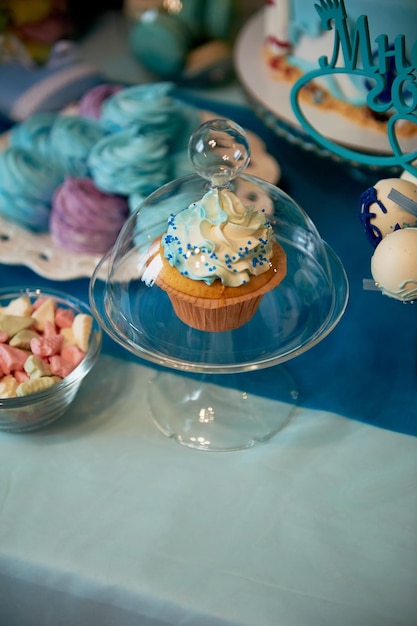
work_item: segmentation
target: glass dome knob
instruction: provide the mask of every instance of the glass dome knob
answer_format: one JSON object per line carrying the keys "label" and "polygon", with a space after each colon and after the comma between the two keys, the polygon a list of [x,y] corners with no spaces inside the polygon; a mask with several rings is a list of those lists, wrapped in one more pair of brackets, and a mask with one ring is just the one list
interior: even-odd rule
{"label": "glass dome knob", "polygon": [[212,119],[199,126],[189,139],[189,153],[190,159],[197,173],[202,177],[210,181],[213,187],[223,187],[242,173],[249,163],[250,159],[250,149],[247,134],[241,126],[229,120],[223,119]]}

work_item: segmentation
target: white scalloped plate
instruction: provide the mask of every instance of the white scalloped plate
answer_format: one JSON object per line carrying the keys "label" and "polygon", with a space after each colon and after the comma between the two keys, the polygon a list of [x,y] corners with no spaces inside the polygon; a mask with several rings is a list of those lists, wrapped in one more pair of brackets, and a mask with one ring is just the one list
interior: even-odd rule
{"label": "white scalloped plate", "polygon": [[67,280],[91,276],[102,255],[80,254],[70,253],[59,248],[54,245],[49,234],[36,234],[4,219],[0,215],[0,262],[7,265],[25,265],[41,276],[53,280]]}

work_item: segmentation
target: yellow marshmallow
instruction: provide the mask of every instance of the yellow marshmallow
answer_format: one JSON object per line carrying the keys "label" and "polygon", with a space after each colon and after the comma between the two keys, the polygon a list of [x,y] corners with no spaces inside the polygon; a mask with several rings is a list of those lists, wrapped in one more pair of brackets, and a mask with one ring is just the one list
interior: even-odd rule
{"label": "yellow marshmallow", "polygon": [[27,381],[20,383],[17,388],[16,392],[19,397],[28,395],[37,392],[42,391],[56,384],[56,380],[55,377],[47,376],[39,378],[32,378]]}
{"label": "yellow marshmallow", "polygon": [[24,364],[24,368],[25,372],[29,375],[31,379],[40,378],[44,376],[51,376],[51,371],[49,365],[41,358],[35,355],[31,354],[26,360]]}
{"label": "yellow marshmallow", "polygon": [[32,311],[32,304],[30,300],[27,296],[22,296],[11,301],[7,306],[2,308],[1,311],[2,314],[14,315],[23,316],[30,316]]}
{"label": "yellow marshmallow", "polygon": [[5,315],[1,314],[0,317],[0,330],[6,333],[8,337],[12,337],[16,334],[22,330],[26,329],[34,324],[34,319],[31,317],[24,317],[17,315]]}
{"label": "yellow marshmallow", "polygon": [[61,329],[59,334],[63,336],[65,338],[64,339],[61,350],[65,347],[75,344],[75,340],[72,328],[68,328],[63,328]]}
{"label": "yellow marshmallow", "polygon": [[0,381],[0,398],[6,399],[7,398],[13,398],[17,396],[17,391],[18,383],[14,377],[14,376],[10,374],[3,377]]}
{"label": "yellow marshmallow", "polygon": [[32,338],[38,338],[40,335],[36,331],[28,329],[24,329],[15,334],[9,341],[9,345],[23,349],[30,349],[30,342]]}
{"label": "yellow marshmallow", "polygon": [[43,331],[45,327],[45,322],[48,321],[53,324],[55,319],[55,301],[51,298],[47,298],[32,314],[32,316],[35,320],[35,328],[39,330]]}
{"label": "yellow marshmallow", "polygon": [[89,340],[93,322],[93,319],[90,315],[81,313],[75,317],[72,325],[72,329],[76,345],[84,352],[88,351]]}

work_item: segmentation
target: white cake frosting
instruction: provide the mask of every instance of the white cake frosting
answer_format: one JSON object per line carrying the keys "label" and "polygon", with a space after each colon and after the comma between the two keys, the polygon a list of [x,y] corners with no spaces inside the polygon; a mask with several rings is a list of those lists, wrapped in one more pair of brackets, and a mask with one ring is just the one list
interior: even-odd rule
{"label": "white cake frosting", "polygon": [[[318,59],[324,55],[331,59],[334,43],[334,29],[325,31],[321,28],[319,12],[315,9],[320,0],[265,0],[264,17],[264,36],[266,55],[266,62],[272,72],[277,69],[284,58],[295,71],[292,76],[286,67],[283,72],[277,74],[277,81],[287,74],[288,80],[296,80],[297,76],[319,68]],[[378,47],[375,39],[381,35],[387,35],[390,46],[398,35],[404,35],[406,44],[406,56],[409,61],[417,62],[412,57],[412,47],[416,40],[417,8],[417,0],[344,0],[347,17],[347,23],[351,32],[358,18],[363,15],[367,15],[372,52],[376,52]],[[334,98],[355,108],[366,108],[366,100],[370,86],[365,77],[345,73],[319,78],[318,84]],[[343,59],[339,58],[337,64],[343,66]],[[332,0],[332,4],[337,4],[339,0]],[[319,93],[316,98],[319,105]]]}

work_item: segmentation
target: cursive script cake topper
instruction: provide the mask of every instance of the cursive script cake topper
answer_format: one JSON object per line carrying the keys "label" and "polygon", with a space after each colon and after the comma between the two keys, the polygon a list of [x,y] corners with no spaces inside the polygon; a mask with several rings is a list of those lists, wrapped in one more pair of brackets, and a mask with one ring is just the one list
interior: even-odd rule
{"label": "cursive script cake topper", "polygon": [[[417,150],[406,153],[402,151],[396,134],[395,125],[405,120],[417,125],[417,39],[411,47],[411,63],[406,57],[405,35],[398,34],[390,47],[387,35],[381,34],[374,39],[377,47],[375,55],[371,48],[368,20],[366,15],[359,16],[353,28],[349,29],[347,22],[348,18],[343,0],[321,0],[315,7],[320,19],[321,27],[325,30],[334,29],[334,45],[331,59],[324,55],[318,59],[319,68],[305,74],[295,82],[291,92],[291,105],[295,115],[303,128],[315,141],[334,153],[348,160],[368,165],[384,167],[400,166],[416,177],[417,167],[413,163],[417,158]],[[318,78],[337,74],[348,74],[365,77],[373,84],[367,95],[367,106],[377,114],[391,113],[387,125],[387,134],[392,153],[384,155],[365,153],[334,142],[317,131],[307,119],[300,106],[300,91],[307,83]],[[344,65],[335,66],[342,52]],[[394,73],[388,70],[394,66]]]}

